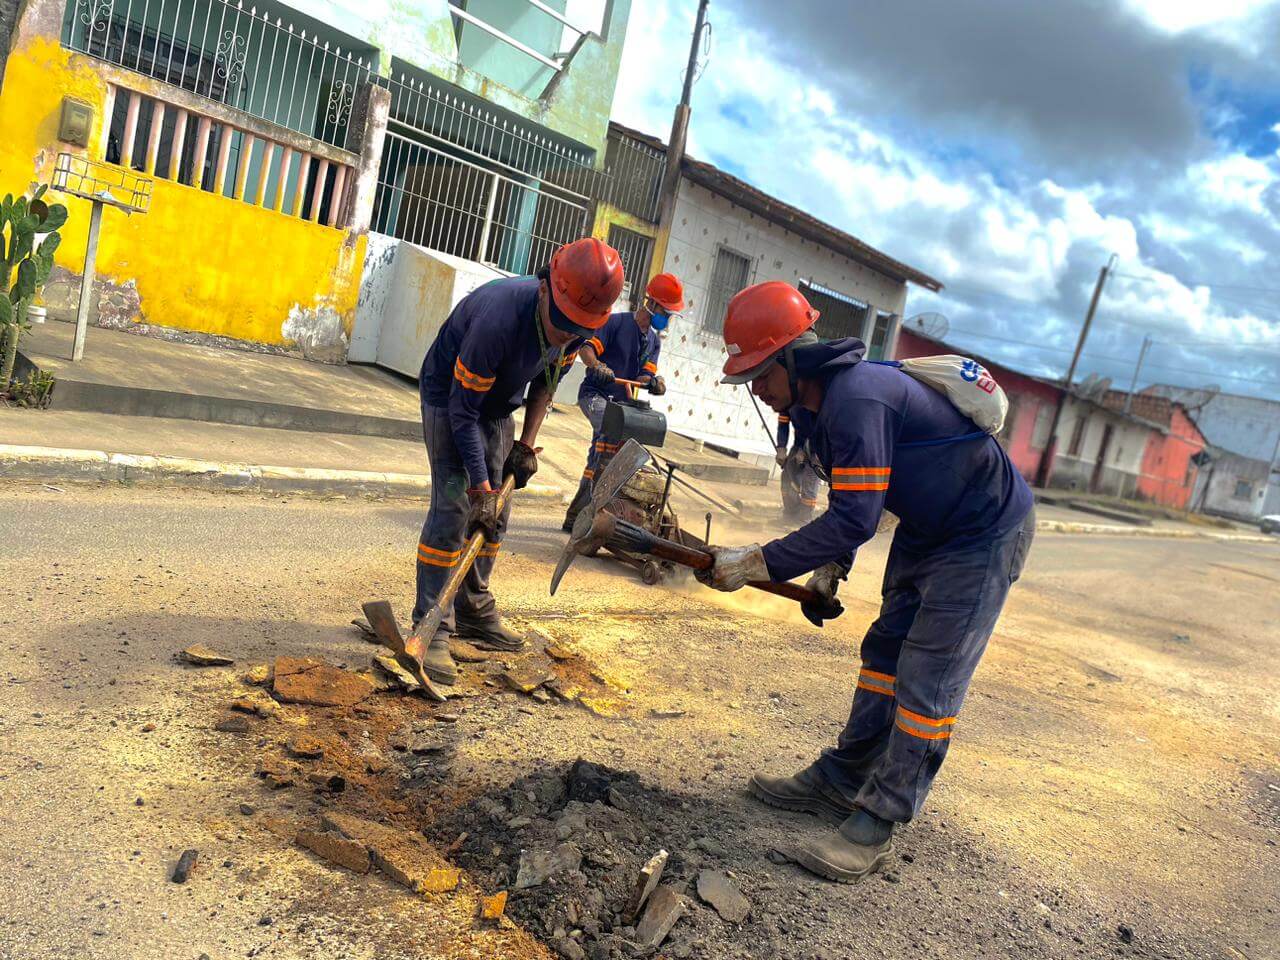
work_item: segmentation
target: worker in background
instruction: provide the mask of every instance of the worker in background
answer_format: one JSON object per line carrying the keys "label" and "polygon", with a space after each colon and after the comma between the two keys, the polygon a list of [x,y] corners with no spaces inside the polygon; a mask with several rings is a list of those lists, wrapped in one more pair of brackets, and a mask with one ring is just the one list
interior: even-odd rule
{"label": "worker in background", "polygon": [[641,382],[654,396],[665,394],[665,383],[657,371],[661,344],[659,333],[667,328],[670,318],[686,309],[682,283],[672,274],[663,273],[654,276],[648,284],[639,310],[612,314],[605,325],[582,345],[579,355],[587,369],[578,397],[578,405],[592,426],[593,434],[586,464],[578,490],[567,511],[563,526],[564,531],[571,531],[578,513],[589,503],[595,477],[607,464],[620,445],[602,434],[602,423],[608,400],[623,400],[629,396],[627,387],[615,381],[621,379]]}
{"label": "worker in background", "polygon": [[[728,352],[724,383],[749,384],[753,393],[779,413],[798,407],[815,465],[830,484],[829,508],[810,523],[763,546],[713,547],[714,565],[698,577],[717,589],[735,591],[750,581],[786,581],[812,571],[808,585],[829,601],[852,566],[855,550],[874,535],[882,509],[892,511],[900,520],[886,563],[881,613],[865,635],[851,713],[836,743],[795,776],[753,775],[748,789],[769,806],[822,814],[841,823],[838,830],[797,850],[798,863],[821,876],[849,883],[877,869],[888,856],[893,829],[916,816],[944,759],[967,689],[1011,587],[1021,572],[1034,531],[1031,491],[996,440],[959,412],[947,396],[893,366],[864,361],[865,345],[853,337],[822,343],[810,330],[819,315],[797,290],[782,282],[767,282],[740,291],[729,304],[723,331]],[[806,610],[817,617],[835,615],[835,607]]]}
{"label": "worker in background", "polygon": [[[516,490],[525,486],[538,467],[535,440],[562,374],[572,364],[581,341],[602,329],[623,286],[623,268],[616,250],[595,238],[585,238],[561,247],[535,276],[493,280],[463,298],[448,317],[424,359],[419,382],[424,436],[431,469],[430,506],[418,547],[414,626],[429,612],[461,556],[465,539],[478,529],[485,530],[485,544],[434,637],[429,639],[423,669],[433,681],[449,684],[456,680],[456,668],[447,645],[452,632],[486,649],[518,650],[525,641],[502,624],[488,583],[509,517],[510,503],[498,510],[498,491],[505,477],[514,475]],[[513,411],[524,401],[526,407],[520,438],[514,439]]]}
{"label": "worker in background", "polygon": [[798,428],[794,432],[794,443],[788,452],[788,445],[791,432],[791,418],[789,413],[778,415],[776,461],[781,469],[780,479],[783,508],[783,519],[788,522],[803,523],[811,519],[817,504],[820,480],[811,463],[807,449],[807,438],[803,436]]}

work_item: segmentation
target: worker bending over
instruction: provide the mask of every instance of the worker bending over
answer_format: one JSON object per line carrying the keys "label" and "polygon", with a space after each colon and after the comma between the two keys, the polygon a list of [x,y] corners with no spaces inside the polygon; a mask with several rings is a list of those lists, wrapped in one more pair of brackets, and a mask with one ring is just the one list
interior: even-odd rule
{"label": "worker bending over", "polygon": [[618,441],[603,434],[602,425],[606,403],[628,398],[627,388],[615,381],[621,379],[641,382],[652,393],[659,396],[665,393],[665,383],[657,372],[661,343],[659,332],[666,329],[671,316],[685,310],[682,284],[674,275],[657,274],[648,284],[643,302],[637,311],[616,313],[610,316],[606,324],[582,345],[579,354],[588,371],[579,389],[578,405],[592,426],[593,434],[585,468],[577,492],[568,509],[563,526],[564,530],[571,531],[578,513],[589,503],[595,476],[605,468],[620,445]]}
{"label": "worker bending over", "polygon": [[[488,582],[507,524],[511,503],[498,510],[498,491],[505,477],[513,474],[517,490],[538,470],[536,438],[563,371],[571,365],[581,342],[602,328],[623,286],[623,268],[616,250],[595,238],[586,238],[561,247],[537,276],[493,280],[464,297],[450,314],[423,360],[419,383],[424,435],[431,471],[430,505],[418,547],[414,626],[430,611],[461,556],[465,538],[478,529],[485,530],[485,543],[434,637],[429,638],[423,668],[432,681],[449,684],[456,680],[456,670],[447,640],[454,633],[488,649],[516,650],[524,640],[502,625]],[[513,412],[524,400],[526,407],[520,439],[514,440]]]}
{"label": "worker bending over", "polygon": [[945,756],[967,689],[1013,583],[1021,572],[1034,532],[1033,494],[995,439],[959,412],[946,396],[893,366],[863,360],[866,345],[854,337],[823,343],[810,330],[819,315],[798,291],[783,282],[767,282],[742,290],[729,304],[724,329],[727,350],[724,383],[745,384],[779,414],[799,406],[815,466],[830,484],[829,508],[810,523],[763,546],[714,547],[715,565],[699,578],[720,590],[735,591],[751,580],[786,581],[813,570],[808,586],[830,600],[852,566],[854,551],[874,535],[882,509],[891,511],[900,521],[886,561],[881,612],[865,636],[851,714],[835,745],[794,776],[753,775],[748,789],[770,806],[823,814],[840,822],[839,830],[796,851],[801,864],[819,875],[848,883],[874,871],[888,856],[894,826],[910,821],[920,808]]}
{"label": "worker bending over", "polygon": [[[807,448],[807,438],[802,434],[798,423],[793,431],[790,413],[779,413],[776,440],[776,461],[781,468],[780,480],[783,506],[783,520],[802,524],[811,519],[817,504],[820,480],[811,463]],[[789,440],[794,432],[794,441],[788,452]]]}

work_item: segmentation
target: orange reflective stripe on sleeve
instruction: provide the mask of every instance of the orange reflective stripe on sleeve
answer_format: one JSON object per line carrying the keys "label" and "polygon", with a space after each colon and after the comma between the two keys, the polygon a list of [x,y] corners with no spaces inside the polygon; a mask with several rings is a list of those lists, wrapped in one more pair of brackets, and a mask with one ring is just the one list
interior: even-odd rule
{"label": "orange reflective stripe on sleeve", "polygon": [[418,549],[418,561],[428,565],[443,567],[453,567],[458,563],[462,550],[445,551],[420,543]]}
{"label": "orange reflective stripe on sleeve", "polygon": [[598,359],[605,350],[602,343],[598,337],[592,337],[586,341],[585,345],[591,346]]}
{"label": "orange reflective stripe on sleeve", "polygon": [[891,697],[895,696],[895,688],[896,680],[895,676],[871,670],[865,667],[860,670],[856,687],[861,689]]}
{"label": "orange reflective stripe on sleeve", "polygon": [[831,489],[835,491],[882,491],[888,489],[891,467],[838,467],[831,470]]}
{"label": "orange reflective stripe on sleeve", "polygon": [[653,374],[657,374],[657,367],[656,363],[650,362],[646,362],[643,367],[645,371]]}
{"label": "orange reflective stripe on sleeve", "polygon": [[459,357],[455,362],[454,377],[464,388],[477,392],[486,392],[493,386],[496,377],[482,377],[469,370]]}
{"label": "orange reflective stripe on sleeve", "polygon": [[577,350],[564,356],[561,361],[561,367],[567,367],[573,364],[578,355]]}
{"label": "orange reflective stripe on sleeve", "polygon": [[942,740],[950,738],[957,717],[931,718],[911,711],[899,705],[894,725],[904,733],[923,740]]}

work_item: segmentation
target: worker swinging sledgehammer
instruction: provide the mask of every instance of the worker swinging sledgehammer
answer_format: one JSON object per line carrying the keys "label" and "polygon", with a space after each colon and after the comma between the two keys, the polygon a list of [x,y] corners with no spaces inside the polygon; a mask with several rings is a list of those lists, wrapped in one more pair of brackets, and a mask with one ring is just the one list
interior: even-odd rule
{"label": "worker swinging sledgehammer", "polygon": [[605,436],[602,427],[607,401],[626,399],[627,391],[618,379],[640,382],[656,397],[667,391],[663,379],[657,372],[661,343],[659,332],[665,330],[671,317],[686,309],[682,284],[674,275],[664,273],[656,275],[648,284],[642,304],[636,312],[622,312],[611,315],[607,323],[582,345],[579,355],[588,370],[579,389],[578,405],[592,426],[593,435],[585,469],[577,492],[568,509],[563,526],[566,532],[571,531],[576,516],[590,500],[594,478],[605,468],[620,444],[620,439]]}
{"label": "worker swinging sledgehammer", "polygon": [[[514,476],[516,490],[524,487],[538,468],[536,438],[563,371],[571,365],[582,340],[595,334],[604,325],[625,281],[619,253],[598,239],[585,238],[559,248],[536,276],[493,280],[469,294],[451,312],[425,357],[419,381],[424,437],[431,469],[430,507],[421,533],[416,564],[417,586],[413,620],[415,627],[433,608],[452,571],[460,561],[464,539],[478,529],[486,531],[485,543],[457,594],[452,610],[446,612],[428,645],[422,666],[430,680],[448,685],[456,681],[456,668],[447,643],[451,633],[488,649],[517,650],[524,640],[503,625],[488,585],[510,514],[510,501],[499,510],[499,489],[507,476]],[[515,439],[512,413],[524,400],[526,407],[520,439]]]}
{"label": "worker swinging sledgehammer", "polygon": [[[723,329],[727,348],[724,383],[749,384],[752,392],[779,413],[793,409],[803,420],[815,466],[831,486],[828,510],[804,526],[763,546],[713,547],[714,564],[698,578],[719,590],[734,591],[751,581],[784,581],[813,570],[808,586],[830,598],[847,575],[856,549],[874,535],[882,509],[892,511],[900,521],[889,552],[880,613],[864,637],[851,714],[836,743],[794,776],[753,775],[748,787],[754,796],[771,806],[820,814],[839,822],[839,830],[796,850],[798,862],[821,876],[850,883],[873,871],[888,857],[893,830],[917,814],[945,756],[963,699],[1010,589],[1022,570],[1034,532],[1033,494],[992,435],[1005,409],[990,417],[989,392],[1003,405],[1003,394],[979,365],[955,356],[913,361],[917,372],[864,360],[865,345],[854,337],[823,343],[810,331],[818,314],[797,290],[782,282],[767,282],[744,289],[730,301]],[[929,364],[942,375],[921,383]]]}

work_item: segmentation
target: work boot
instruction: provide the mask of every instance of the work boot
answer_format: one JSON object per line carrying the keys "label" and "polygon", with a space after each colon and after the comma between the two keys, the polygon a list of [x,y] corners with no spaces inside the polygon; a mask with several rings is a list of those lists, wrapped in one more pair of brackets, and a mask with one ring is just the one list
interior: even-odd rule
{"label": "work boot", "polygon": [[865,810],[858,809],[835,832],[796,848],[793,853],[796,862],[808,870],[827,879],[843,883],[852,883],[877,870],[891,856],[893,823],[879,818]]}
{"label": "work boot", "polygon": [[484,620],[469,620],[457,617],[456,636],[469,642],[476,647],[487,650],[503,652],[515,652],[523,649],[526,643],[523,637],[506,628],[498,617]]}
{"label": "work boot", "polygon": [[749,792],[758,799],[766,804],[780,809],[813,813],[837,825],[843,823],[856,809],[852,803],[844,798],[821,773],[811,766],[790,777],[777,777],[757,772],[751,778],[748,785]]}
{"label": "work boot", "polygon": [[437,634],[429,644],[423,658],[423,671],[433,682],[452,686],[457,680],[457,668],[449,649],[447,636],[443,634]]}
{"label": "work boot", "polygon": [[568,507],[562,528],[563,532],[572,532],[574,524],[579,513],[590,504],[592,492],[591,487],[584,483],[579,488],[574,498]]}

